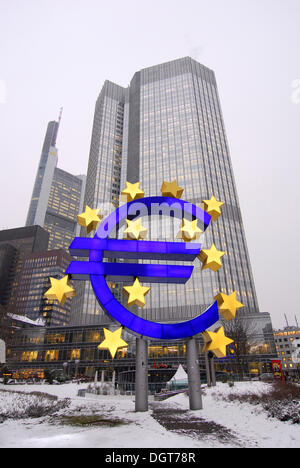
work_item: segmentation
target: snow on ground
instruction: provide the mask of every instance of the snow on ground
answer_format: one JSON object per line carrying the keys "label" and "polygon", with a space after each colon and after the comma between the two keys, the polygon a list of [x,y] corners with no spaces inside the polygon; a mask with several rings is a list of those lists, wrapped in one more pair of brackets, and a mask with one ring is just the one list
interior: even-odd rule
{"label": "snow on ground", "polygon": [[[300,426],[289,422],[282,422],[277,419],[269,418],[263,408],[246,403],[232,402],[228,402],[223,399],[215,399],[221,395],[232,393],[246,393],[249,391],[254,392],[259,394],[265,392],[268,384],[260,382],[254,382],[249,385],[245,382],[235,383],[235,388],[230,388],[227,384],[218,383],[217,387],[208,389],[207,394],[203,399],[203,410],[195,412],[201,417],[213,421],[230,429],[244,447],[275,448],[300,448]],[[182,406],[188,403],[186,396],[180,394],[173,397],[173,404]]]}
{"label": "snow on ground", "polygon": [[[152,410],[142,413],[135,413],[134,396],[97,396],[77,397],[78,388],[86,388],[87,385],[70,384],[56,385],[19,385],[8,386],[0,385],[0,390],[29,392],[36,391],[56,395],[60,398],[70,398],[71,405],[58,413],[66,415],[98,413],[107,418],[117,418],[127,421],[122,425],[113,427],[97,426],[74,426],[63,424],[50,416],[34,419],[5,420],[0,426],[0,447],[64,447],[73,448],[77,447],[134,448],[138,447],[149,448],[192,448],[233,447],[300,448],[300,425],[267,417],[267,415],[259,405],[254,406],[247,403],[228,402],[219,397],[231,393],[240,393],[255,392],[259,394],[268,391],[269,384],[262,382],[238,382],[231,388],[226,384],[218,383],[216,387],[206,389],[203,398],[203,410],[189,412],[189,398],[183,393],[158,403],[159,406],[176,410],[186,410],[187,417],[199,418],[219,424],[232,432],[232,438],[221,439],[212,434],[208,434],[203,437],[188,435],[184,431],[177,433],[166,429],[151,416]],[[155,404],[153,397],[149,397],[149,405]]]}

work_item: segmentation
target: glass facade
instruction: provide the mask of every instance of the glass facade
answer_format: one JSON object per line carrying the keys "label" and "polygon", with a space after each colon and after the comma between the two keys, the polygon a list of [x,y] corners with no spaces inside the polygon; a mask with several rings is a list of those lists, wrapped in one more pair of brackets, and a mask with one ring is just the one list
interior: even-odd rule
{"label": "glass facade", "polygon": [[[125,92],[123,88],[106,81],[96,103],[94,120],[87,175],[84,204],[94,209],[99,207],[101,211],[101,216],[105,217],[119,205],[120,183],[122,164],[124,109],[125,103]],[[76,296],[73,298],[71,322],[75,324],[87,324],[101,323],[106,324],[111,322],[99,307],[97,300],[91,286],[86,282],[76,282]],[[119,288],[114,287],[114,293],[119,296]],[[86,235],[84,228],[81,233],[85,237]]]}
{"label": "glass facade", "polygon": [[[140,71],[139,160],[139,180],[143,189],[147,195],[159,195],[162,180],[177,180],[178,185],[184,188],[183,199],[199,205],[203,199],[210,199],[212,195],[226,204],[222,207],[222,215],[216,223],[212,223],[206,233],[204,241],[204,248],[209,248],[213,241],[218,249],[228,253],[223,259],[223,267],[216,273],[206,270],[202,272],[200,262],[196,263],[192,277],[184,286],[172,285],[151,285],[151,292],[148,296],[146,314],[149,319],[159,317],[163,320],[185,317],[195,316],[194,306],[200,311],[206,309],[213,301],[214,296],[220,291],[229,294],[236,290],[239,298],[245,306],[244,313],[258,313],[258,307],[237,194],[214,73],[209,69],[189,58],[179,60]],[[179,229],[179,223],[173,227],[175,236]]]}
{"label": "glass facade", "polygon": [[[20,317],[14,316],[12,320],[14,331],[8,348],[7,363],[9,368],[17,378],[21,378],[36,375],[43,379],[45,369],[61,369],[71,377],[78,376],[89,376],[93,378],[96,370],[106,372],[106,379],[111,379],[112,371],[116,371],[118,382],[122,385],[126,382],[126,389],[130,390],[134,389],[135,372],[135,337],[124,329],[122,337],[129,344],[128,349],[119,349],[113,360],[108,350],[98,349],[98,345],[103,341],[104,336],[102,325],[53,327],[45,327],[27,323]],[[268,314],[262,313],[257,329],[256,336],[248,342],[244,354],[236,356],[234,347],[230,348],[228,357],[221,359],[215,358],[216,371],[221,376],[232,374],[247,376],[254,376],[271,371],[270,359],[274,359],[274,338],[269,329],[270,318]],[[171,342],[160,342],[152,341],[148,346],[149,369],[149,386],[153,382],[157,382],[156,391],[173,376],[179,364],[186,366],[186,343],[181,341]],[[205,378],[205,359],[201,351],[203,347],[203,339],[199,336],[197,343],[202,383]],[[114,324],[113,329],[118,327]]]}

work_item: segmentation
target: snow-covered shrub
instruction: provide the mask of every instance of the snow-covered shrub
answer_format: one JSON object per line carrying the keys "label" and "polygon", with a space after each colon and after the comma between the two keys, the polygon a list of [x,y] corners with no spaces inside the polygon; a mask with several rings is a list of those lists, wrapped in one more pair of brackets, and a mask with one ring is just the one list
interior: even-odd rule
{"label": "snow-covered shrub", "polygon": [[225,398],[230,401],[238,401],[242,403],[245,402],[255,405],[261,405],[267,412],[270,417],[276,418],[282,421],[290,421],[296,424],[300,424],[300,386],[291,382],[285,382],[277,381],[273,383],[271,387],[266,387],[267,391],[264,393],[257,393],[249,391],[246,393],[234,393],[234,392],[227,394]]}
{"label": "snow-covered shrub", "polygon": [[269,416],[279,419],[281,421],[290,421],[295,424],[300,424],[300,403],[296,401],[289,401],[283,400],[285,401],[272,401],[268,402],[263,405],[264,409],[267,411]]}
{"label": "snow-covered shrub", "polygon": [[23,418],[35,418],[50,415],[70,405],[70,400],[66,399],[59,400],[56,396],[38,392],[33,392],[29,393],[5,390],[0,390],[0,416],[5,419],[10,418],[16,419]]}

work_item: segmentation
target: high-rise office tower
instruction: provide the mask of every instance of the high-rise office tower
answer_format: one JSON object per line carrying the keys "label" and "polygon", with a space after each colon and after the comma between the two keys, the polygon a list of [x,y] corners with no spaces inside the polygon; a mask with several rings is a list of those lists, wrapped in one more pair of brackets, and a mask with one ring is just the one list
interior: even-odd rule
{"label": "high-rise office tower", "polygon": [[82,211],[86,176],[83,175],[75,176],[57,167],[58,158],[57,154],[56,141],[61,115],[58,121],[49,122],[47,129],[31,200],[27,218],[26,225],[38,225],[45,228],[50,233],[49,244],[49,249],[57,249],[62,248],[67,250],[74,236],[79,234],[79,228],[77,224],[77,214]]}
{"label": "high-rise office tower", "polygon": [[[127,91],[123,88],[110,82],[106,81],[96,103],[88,167],[84,200],[84,206],[105,208],[107,214],[118,206],[119,202],[121,173],[123,160],[122,154],[126,137],[126,130],[124,124],[125,115],[124,117],[125,94],[127,95]],[[87,283],[83,283],[76,282],[75,287],[76,291],[76,295],[72,300],[72,308],[71,323],[78,324],[82,324],[107,323],[109,320],[100,309],[91,286]],[[81,235],[86,235],[82,228]],[[102,211],[102,215],[106,214]]]}
{"label": "high-rise office tower", "polygon": [[44,228],[50,233],[49,244],[49,249],[58,249],[62,248],[67,250],[75,235],[79,235],[79,227],[77,223],[77,215],[82,212],[83,206],[83,197],[85,185],[85,176],[75,176],[59,168],[55,168],[53,175],[44,221]]}
{"label": "high-rise office tower", "polygon": [[[96,104],[88,168],[85,202],[92,208],[100,207],[105,202],[117,205],[120,193],[125,186],[125,180],[133,183],[138,181],[146,196],[160,195],[162,180],[170,181],[177,180],[178,185],[184,188],[183,199],[198,205],[205,199],[210,199],[212,195],[225,203],[222,209],[222,216],[206,230],[203,248],[209,248],[214,241],[218,250],[226,251],[227,255],[222,259],[223,267],[216,273],[209,270],[201,271],[202,264],[196,261],[192,278],[184,285],[162,284],[151,284],[151,290],[146,299],[146,307],[138,312],[141,316],[154,321],[179,321],[194,317],[209,306],[218,292],[230,293],[237,290],[238,299],[245,305],[244,314],[256,315],[259,311],[241,214],[214,72],[187,56],[181,59],[144,69],[135,73],[129,87],[125,89],[106,80]],[[91,286],[86,282],[75,286],[78,293],[74,307],[73,322],[83,324],[108,323],[108,319],[100,309]],[[149,225],[148,239],[160,241],[164,233],[157,240],[157,229]],[[175,221],[171,231],[176,235],[178,227]]]}
{"label": "high-rise office tower", "polygon": [[37,224],[41,226],[44,218],[44,210],[43,206],[46,202],[43,196],[46,192],[46,197],[50,190],[54,170],[57,163],[57,157],[56,140],[60,122],[52,121],[48,123],[48,124],[40,159],[35,181],[28,213],[26,222],[26,226],[37,225]]}

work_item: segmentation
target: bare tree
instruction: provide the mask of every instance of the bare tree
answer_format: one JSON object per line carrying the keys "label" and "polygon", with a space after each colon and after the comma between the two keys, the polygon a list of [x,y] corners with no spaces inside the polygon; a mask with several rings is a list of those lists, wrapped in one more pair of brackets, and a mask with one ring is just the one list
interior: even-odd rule
{"label": "bare tree", "polygon": [[222,325],[224,326],[225,334],[228,338],[231,338],[234,342],[232,345],[234,351],[232,361],[232,371],[238,374],[240,378],[249,372],[248,363],[248,357],[250,353],[250,349],[257,337],[257,329],[255,323],[241,311],[237,311],[235,318],[229,321],[221,318]]}

